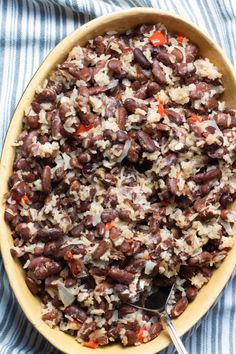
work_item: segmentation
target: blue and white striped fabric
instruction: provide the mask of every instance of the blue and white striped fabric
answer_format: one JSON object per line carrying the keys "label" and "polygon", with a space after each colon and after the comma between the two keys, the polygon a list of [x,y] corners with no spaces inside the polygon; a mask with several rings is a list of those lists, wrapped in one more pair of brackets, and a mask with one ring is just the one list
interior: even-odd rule
{"label": "blue and white striped fabric", "polygon": [[[1,48],[0,71],[1,84],[0,99],[1,114],[0,135],[0,144],[2,144],[15,107],[23,91],[33,74],[47,54],[59,41],[72,31],[93,18],[113,11],[137,6],[148,7],[153,7],[173,12],[191,21],[210,34],[217,43],[222,47],[234,66],[236,65],[236,41],[235,37],[236,23],[236,0],[230,0],[97,0],[93,1],[89,0],[0,0],[0,44]],[[183,340],[189,353],[194,354],[236,354],[236,274],[234,274],[214,308],[210,310],[207,316],[189,333],[184,336]],[[15,299],[8,282],[1,259],[0,262],[0,354],[49,353],[59,354],[32,326],[25,317]],[[169,354],[174,353],[173,346],[169,348],[161,354]]]}

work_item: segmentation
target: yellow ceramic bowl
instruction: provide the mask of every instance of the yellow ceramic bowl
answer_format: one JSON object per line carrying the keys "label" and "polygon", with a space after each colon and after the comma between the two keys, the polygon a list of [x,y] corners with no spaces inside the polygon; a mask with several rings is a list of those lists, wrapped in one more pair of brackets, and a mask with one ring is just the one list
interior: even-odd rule
{"label": "yellow ceramic bowl", "polygon": [[[7,182],[12,170],[14,155],[13,143],[20,131],[25,108],[29,105],[34,95],[35,89],[49,74],[55,67],[65,59],[68,53],[76,44],[85,45],[88,40],[96,36],[112,30],[122,32],[134,26],[141,24],[162,22],[172,32],[183,34],[199,46],[201,55],[208,58],[219,68],[223,75],[223,82],[226,89],[223,98],[228,106],[236,108],[236,79],[231,65],[219,47],[205,34],[193,25],[182,19],[172,14],[151,8],[134,8],[130,10],[110,14],[91,21],[75,31],[57,45],[47,57],[31,80],[20,101],[13,116],[6,138],[2,155],[0,174],[0,193],[1,203],[0,216],[1,250],[6,270],[11,286],[22,309],[29,320],[42,335],[57,348],[66,353],[72,354],[81,353],[91,353],[91,349],[83,347],[72,337],[56,329],[51,329],[42,321],[40,311],[40,301],[29,292],[24,280],[24,272],[20,264],[11,257],[10,248],[13,244],[9,227],[4,220],[4,212],[3,197],[7,190]],[[208,284],[204,286],[195,300],[189,305],[187,309],[178,319],[174,320],[174,324],[180,336],[188,331],[209,309],[215,301],[227,282],[235,266],[236,254],[236,242],[234,247],[230,252],[220,268],[216,270]],[[145,353],[150,354],[156,353],[169,345],[171,341],[163,330],[158,337],[149,343],[136,347],[130,347],[124,348],[119,345],[107,346],[96,350],[96,354],[103,354],[112,352],[116,354],[122,353],[133,354]],[[232,207],[236,209],[236,204]]]}

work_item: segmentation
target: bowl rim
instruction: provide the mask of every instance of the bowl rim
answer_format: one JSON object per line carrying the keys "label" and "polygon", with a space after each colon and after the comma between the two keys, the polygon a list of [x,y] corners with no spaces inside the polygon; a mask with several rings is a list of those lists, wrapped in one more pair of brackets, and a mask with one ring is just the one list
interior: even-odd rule
{"label": "bowl rim", "polygon": [[[169,16],[183,23],[202,36],[215,47],[223,59],[225,67],[227,66],[236,84],[236,79],[233,66],[222,50],[205,31],[200,28],[186,19],[167,11],[163,11],[152,7],[132,7],[134,8],[116,11],[96,18],[91,20],[70,33],[64,38],[48,53],[31,78],[20,98],[17,104],[7,129],[2,147],[0,166],[0,176],[5,175],[4,171],[6,167],[4,163],[5,158],[10,145],[9,143],[11,131],[14,127],[14,122],[18,118],[18,111],[22,102],[26,97],[31,87],[35,90],[36,86],[35,83],[40,83],[37,77],[47,66],[48,60],[54,56],[58,57],[60,52],[62,52],[64,43],[71,42],[74,46],[79,33],[91,27],[101,23],[101,21],[113,18],[124,14],[130,15],[135,14],[138,10],[142,14],[153,14],[159,16]],[[39,319],[33,320],[30,316],[26,301],[22,299],[20,292],[20,288],[14,280],[11,273],[12,269],[8,259],[10,253],[7,243],[4,239],[2,230],[0,232],[0,248],[4,265],[10,285],[19,304],[26,317],[41,335],[58,350],[63,351],[62,345],[47,331],[47,324],[43,329]],[[224,278],[218,282],[217,292],[211,295],[209,300],[202,304],[201,316],[195,316],[194,320],[189,322],[187,327],[182,327],[179,331],[181,336],[189,331],[211,308],[227,283],[233,272],[236,262],[233,258],[236,253],[236,243],[230,252],[231,257],[227,256],[223,263],[229,265],[224,274]],[[5,192],[3,182],[0,186],[0,198],[2,198]],[[145,353],[150,354],[154,354],[156,351],[153,346]],[[78,345],[82,353],[88,353],[88,349]],[[168,338],[165,345],[160,350],[164,349],[171,343]],[[97,354],[104,353],[104,349],[97,349]],[[139,348],[143,349],[147,346],[141,346],[135,348],[132,354]],[[0,213],[3,218],[4,207],[2,206]],[[120,347],[120,350],[125,350],[131,353],[127,348]],[[234,236],[236,236],[236,227],[234,227]],[[112,350],[112,346],[108,347]],[[58,61],[54,60],[55,64]],[[76,354],[71,351],[70,353]],[[156,340],[149,342],[150,343]]]}

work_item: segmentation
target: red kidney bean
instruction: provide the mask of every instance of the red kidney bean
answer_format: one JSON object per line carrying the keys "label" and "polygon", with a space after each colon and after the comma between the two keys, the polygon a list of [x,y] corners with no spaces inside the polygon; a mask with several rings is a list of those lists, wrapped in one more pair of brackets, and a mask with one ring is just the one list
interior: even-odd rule
{"label": "red kidney bean", "polygon": [[84,230],[84,224],[85,223],[81,222],[71,230],[70,231],[71,236],[73,237],[77,237],[81,236],[81,235]]}
{"label": "red kidney bean", "polygon": [[202,184],[200,187],[201,194],[202,196],[206,196],[210,191],[210,186],[207,184]]}
{"label": "red kidney bean", "polygon": [[60,321],[60,319],[58,315],[58,311],[54,309],[55,310],[53,310],[42,315],[42,319],[45,321],[53,321],[53,322],[55,325],[59,323]]}
{"label": "red kidney bean", "polygon": [[40,126],[39,120],[39,116],[37,115],[28,115],[26,118],[28,124],[31,129],[38,129]]}
{"label": "red kidney bean", "polygon": [[163,85],[167,83],[166,78],[162,69],[158,61],[159,60],[155,60],[153,61],[152,72],[154,79],[158,84]]}
{"label": "red kidney bean", "polygon": [[169,178],[168,176],[167,180],[167,184],[168,188],[173,195],[176,195],[178,192],[178,184],[177,186],[178,180],[175,178]]}
{"label": "red kidney bean", "polygon": [[207,182],[214,179],[220,179],[222,175],[222,173],[220,169],[216,167],[208,171],[203,173],[199,173],[197,174],[193,177],[194,181],[198,184],[198,183]]}
{"label": "red kidney bean", "polygon": [[162,51],[158,51],[156,55],[156,59],[158,59],[158,61],[163,63],[165,65],[173,68],[176,65],[171,61],[171,57],[169,53]]}
{"label": "red kidney bean", "polygon": [[22,237],[25,241],[29,240],[31,236],[32,236],[31,231],[27,224],[28,223],[21,223],[17,224],[15,228],[15,232]]}
{"label": "red kidney bean", "polygon": [[125,270],[114,267],[110,269],[109,268],[108,274],[111,278],[118,282],[122,284],[129,284],[134,280],[134,276],[133,274],[126,271]]}
{"label": "red kidney bean", "polygon": [[4,215],[4,217],[5,221],[10,222],[14,221],[13,220],[17,215],[17,204],[7,204],[6,209]]}
{"label": "red kidney bean", "polygon": [[134,345],[137,340],[136,336],[135,331],[128,329],[127,331],[126,329],[125,335],[127,338],[127,345],[129,346]]}
{"label": "red kidney bean", "polygon": [[177,62],[182,62],[183,58],[183,54],[181,50],[177,48],[174,48],[171,52],[172,55],[175,56]]}
{"label": "red kidney bean", "polygon": [[212,255],[208,252],[204,251],[198,255],[194,256],[189,258],[188,262],[190,266],[201,266],[201,265],[210,263],[212,259]]}
{"label": "red kidney bean", "polygon": [[152,65],[151,64],[144,54],[143,53],[141,49],[137,48],[135,48],[133,54],[134,52],[134,60],[140,64],[144,69],[150,69]]}
{"label": "red kidney bean", "polygon": [[141,146],[142,146],[143,150],[149,152],[154,152],[156,150],[156,146],[154,140],[147,134],[141,130],[140,129],[137,133],[137,137]]}
{"label": "red kidney bean", "polygon": [[177,125],[181,125],[179,124],[183,123],[183,116],[175,111],[171,109],[165,109],[165,114],[167,115],[171,122],[176,123]]}
{"label": "red kidney bean", "polygon": [[229,206],[227,205],[233,202],[233,197],[229,194],[225,193],[227,194],[223,194],[220,199],[220,204],[225,208],[226,208]]}
{"label": "red kidney bean", "polygon": [[87,316],[86,312],[81,308],[75,305],[71,305],[65,309],[65,314],[76,320],[80,322],[84,322],[86,320]]}
{"label": "red kidney bean", "polygon": [[194,65],[189,63],[178,63],[175,68],[175,72],[174,70],[175,75],[184,78],[193,75],[196,71],[196,69]]}
{"label": "red kidney bean", "polygon": [[129,290],[128,286],[121,284],[115,284],[114,287],[114,289],[117,294],[119,298],[122,302],[127,302],[129,298]]}
{"label": "red kidney bean", "polygon": [[127,112],[125,108],[126,107],[121,106],[119,108],[118,106],[116,113],[116,117],[117,123],[120,129],[123,130],[125,129],[125,126],[127,118]]}
{"label": "red kidney bean", "polygon": [[50,193],[52,188],[51,183],[51,168],[49,166],[45,166],[43,170],[42,177],[42,187],[43,193],[44,191],[47,195],[48,194]]}
{"label": "red kidney bean", "polygon": [[190,43],[186,46],[185,50],[186,54],[186,61],[187,63],[192,62],[194,61],[198,53],[198,49],[197,45]]}
{"label": "red kidney bean", "polygon": [[164,159],[165,163],[165,167],[162,168],[161,173],[161,174],[159,175],[164,176],[168,174],[170,170],[172,165],[175,165],[177,161],[177,157],[175,153],[171,153],[167,155]]}
{"label": "red kidney bean", "polygon": [[122,64],[120,60],[118,59],[110,59],[107,66],[109,70],[116,79],[120,79],[125,76],[125,72],[122,68]]}
{"label": "red kidney bean", "polygon": [[173,309],[172,310],[172,315],[173,317],[177,317],[182,314],[187,307],[188,306],[188,302],[187,297],[181,297],[176,303]]}
{"label": "red kidney bean", "polygon": [[37,102],[41,103],[44,102],[50,102],[54,103],[56,101],[57,95],[54,89],[50,88],[45,88],[38,94],[37,94],[36,98]]}
{"label": "red kidney bean", "polygon": [[43,255],[47,257],[52,256],[53,256],[57,253],[56,252],[62,243],[62,240],[58,240],[60,241],[53,241],[45,243],[45,245],[43,251]]}
{"label": "red kidney bean", "polygon": [[29,266],[28,265],[29,270],[33,272],[36,279],[42,280],[45,279],[51,275],[56,274],[60,272],[62,268],[60,264],[57,262],[56,262],[49,258],[45,257],[36,257],[30,261]]}
{"label": "red kidney bean", "polygon": [[60,140],[62,137],[61,131],[62,127],[61,120],[59,115],[58,112],[54,111],[52,116],[51,125],[51,130],[52,136],[54,140]]}
{"label": "red kidney bean", "polygon": [[23,147],[26,154],[29,155],[31,152],[33,142],[33,138],[38,136],[39,134],[39,130],[32,130],[27,136],[25,140],[24,141]]}
{"label": "red kidney bean", "polygon": [[128,314],[134,313],[137,310],[134,307],[128,304],[121,304],[118,310],[119,316],[120,317],[122,318],[123,317],[127,315]]}
{"label": "red kidney bean", "polygon": [[92,254],[92,259],[96,261],[97,260],[99,260],[102,255],[110,248],[110,244],[107,241],[103,240],[98,244],[98,245]]}
{"label": "red kidney bean", "polygon": [[161,323],[159,322],[155,322],[157,323],[153,323],[150,328],[149,330],[149,334],[151,339],[152,340],[157,337],[163,328]]}
{"label": "red kidney bean", "polygon": [[204,95],[204,93],[208,91],[210,88],[208,84],[204,82],[198,82],[200,83],[195,83],[196,87],[193,91],[191,91],[189,95],[191,99],[196,100],[201,99]]}
{"label": "red kidney bean", "polygon": [[153,96],[157,94],[161,89],[160,85],[158,83],[154,82],[149,82],[147,87],[147,91],[149,96]]}
{"label": "red kidney bean", "polygon": [[219,113],[214,114],[212,118],[213,118],[221,129],[233,128],[236,127],[236,116],[233,116],[228,113],[217,112]]}
{"label": "red kidney bean", "polygon": [[31,106],[34,111],[34,112],[38,114],[40,112],[41,108],[39,103],[34,100],[31,102]]}
{"label": "red kidney bean", "polygon": [[37,235],[40,240],[44,242],[52,241],[60,239],[64,235],[63,231],[57,228],[43,228],[39,230],[38,229]]}
{"label": "red kidney bean", "polygon": [[96,226],[96,230],[99,236],[101,236],[101,237],[105,235],[106,230],[105,225],[103,222],[99,222]]}
{"label": "red kidney bean", "polygon": [[197,296],[198,290],[196,287],[192,286],[191,286],[187,288],[186,289],[186,295],[188,299],[188,300],[192,301]]}
{"label": "red kidney bean", "polygon": [[25,279],[26,284],[29,289],[33,295],[36,295],[39,291],[39,287],[37,283],[36,284],[35,280],[30,277],[27,276]]}
{"label": "red kidney bean", "polygon": [[[128,98],[124,101],[124,105],[128,112],[133,113],[135,113],[136,109],[140,109],[145,111],[146,113],[148,109],[146,105],[138,102],[134,99],[132,98]],[[121,127],[120,129],[122,129]]]}
{"label": "red kidney bean", "polygon": [[67,278],[65,281],[65,287],[70,288],[68,287],[73,287],[75,284],[76,286],[77,280],[73,278]]}
{"label": "red kidney bean", "polygon": [[106,209],[108,210],[104,210],[101,214],[101,218],[104,223],[107,223],[113,221],[118,215],[117,211],[110,209]]}

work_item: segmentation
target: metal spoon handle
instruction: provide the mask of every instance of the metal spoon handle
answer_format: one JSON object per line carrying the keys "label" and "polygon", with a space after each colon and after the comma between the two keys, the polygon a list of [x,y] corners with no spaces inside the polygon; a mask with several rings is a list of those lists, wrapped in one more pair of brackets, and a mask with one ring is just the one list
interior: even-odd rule
{"label": "metal spoon handle", "polygon": [[179,336],[176,331],[168,314],[167,313],[163,313],[162,320],[164,323],[165,327],[166,327],[174,345],[178,353],[179,354],[188,354]]}

